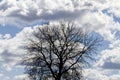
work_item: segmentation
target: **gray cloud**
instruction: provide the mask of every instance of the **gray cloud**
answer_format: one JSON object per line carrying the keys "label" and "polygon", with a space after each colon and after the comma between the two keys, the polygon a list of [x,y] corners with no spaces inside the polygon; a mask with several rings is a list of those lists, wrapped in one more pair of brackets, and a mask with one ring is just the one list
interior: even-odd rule
{"label": "gray cloud", "polygon": [[7,2],[5,2],[1,0],[0,1],[0,10],[6,11],[4,10],[6,10],[10,7],[12,7],[12,5],[11,5]]}
{"label": "gray cloud", "polygon": [[[20,21],[33,22],[41,20],[58,20],[63,19],[74,20],[83,16],[86,12],[86,11],[90,11],[92,10],[88,7],[92,6],[92,4],[87,2],[82,1],[82,2],[78,0],[79,1],[75,0],[77,1],[70,0],[66,1],[62,0],[61,1],[57,0],[54,0],[50,2],[47,0],[42,1],[36,0],[37,1],[27,0],[23,2],[21,1],[14,0],[14,2],[7,0],[5,1],[1,1],[0,4],[0,12],[2,15],[0,16],[4,16],[7,18],[5,19],[10,18],[16,18],[16,20]],[[82,3],[84,4],[79,4]],[[28,4],[29,3],[31,4]]]}
{"label": "gray cloud", "polygon": [[[107,9],[107,12],[114,14],[116,14],[116,17],[118,13],[119,15],[119,12],[116,12],[116,7],[117,8],[119,9],[119,5],[117,4],[116,6],[112,5],[108,5],[111,3],[115,3],[114,2],[113,0],[109,1],[106,0],[102,1],[104,0],[95,1],[97,0],[90,1],[86,1],[82,0],[84,1],[76,0],[60,0],[62,1],[57,0],[53,0],[51,1],[47,0],[41,1],[43,0],[24,0],[26,1],[22,0],[23,1],[19,0],[14,0],[12,1],[8,0],[4,0],[0,2],[0,12],[2,15],[0,16],[5,16],[9,18],[14,18],[18,21],[35,22],[35,21],[44,20],[59,20],[64,18],[70,20],[77,20],[84,16],[86,16],[85,13],[87,13],[86,11],[93,13],[99,13],[100,10],[101,12],[106,9]],[[109,14],[108,16],[110,17]],[[115,10],[113,10],[114,8]]]}

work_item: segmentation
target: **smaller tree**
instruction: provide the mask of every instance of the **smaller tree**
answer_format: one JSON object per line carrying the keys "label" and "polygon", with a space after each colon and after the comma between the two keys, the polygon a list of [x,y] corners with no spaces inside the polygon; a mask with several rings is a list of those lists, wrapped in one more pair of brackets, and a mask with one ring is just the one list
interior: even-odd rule
{"label": "smaller tree", "polygon": [[100,46],[101,39],[98,37],[90,33],[89,33],[81,28],[76,26],[72,23],[67,23],[67,22],[65,23],[60,23],[57,25],[46,25],[41,27],[37,27],[32,33],[34,38],[30,38],[29,37],[28,42],[25,46],[26,51],[27,49],[27,55],[24,59],[23,64],[26,65],[26,69],[25,67],[26,72],[29,76],[30,80],[50,80],[48,79],[57,80],[81,80],[82,78],[82,68],[86,63],[88,59],[92,59],[92,55],[95,53],[96,53],[98,46]]}

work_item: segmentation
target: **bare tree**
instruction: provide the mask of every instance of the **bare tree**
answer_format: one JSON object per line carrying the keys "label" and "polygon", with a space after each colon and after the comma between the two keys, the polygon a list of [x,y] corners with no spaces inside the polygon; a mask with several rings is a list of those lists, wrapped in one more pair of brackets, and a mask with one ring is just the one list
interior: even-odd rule
{"label": "bare tree", "polygon": [[30,80],[51,80],[49,79],[56,80],[82,80],[82,67],[86,65],[88,61],[86,61],[93,58],[93,54],[96,53],[98,46],[100,46],[101,40],[100,38],[90,33],[79,27],[78,27],[72,23],[64,22],[66,23],[60,23],[57,25],[44,25],[46,26],[36,28],[32,34],[33,34],[34,38],[30,38],[29,37],[28,42],[25,47],[25,48],[27,51],[27,57],[24,58],[23,63],[26,67],[25,69],[27,74],[29,75]]}

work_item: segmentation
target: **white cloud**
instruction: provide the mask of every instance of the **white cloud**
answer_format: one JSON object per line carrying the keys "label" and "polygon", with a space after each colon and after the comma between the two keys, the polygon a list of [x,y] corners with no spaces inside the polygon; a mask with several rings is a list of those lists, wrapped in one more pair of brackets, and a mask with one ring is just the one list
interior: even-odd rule
{"label": "white cloud", "polygon": [[120,55],[119,51],[120,53],[120,48],[119,47],[115,47],[112,49],[108,50],[104,50],[101,55],[100,60],[95,64],[98,68],[98,65],[100,67],[101,65],[101,68],[110,69],[119,69],[120,71],[120,66],[119,68],[120,64],[120,61],[119,63],[120,59]]}
{"label": "white cloud", "polygon": [[106,75],[102,73],[102,71],[95,69],[97,70],[93,69],[89,69],[85,71],[85,75],[83,75],[87,78],[85,79],[92,80],[109,80],[109,79]]}
{"label": "white cloud", "polygon": [[24,37],[28,36],[26,35],[31,35],[29,33],[33,30],[29,27],[30,28],[26,28],[19,33],[18,34],[17,33],[15,37],[11,37],[10,34],[1,35],[0,42],[0,61],[2,65],[3,63],[2,68],[3,66],[5,70],[10,71],[13,69],[11,68],[20,62],[18,61],[20,61],[22,56],[24,56],[21,54],[24,54],[24,50],[21,48],[24,42],[25,42]]}
{"label": "white cloud", "polygon": [[112,80],[119,80],[120,78],[119,74],[120,75],[119,73],[118,75],[114,75],[109,79]]}
{"label": "white cloud", "polygon": [[[119,76],[120,74],[118,71],[113,70],[111,71],[112,70],[100,69],[85,69],[85,72],[84,76],[86,80],[119,80],[120,78]],[[113,73],[114,73],[114,74],[113,75]]]}
{"label": "white cloud", "polygon": [[[6,22],[7,24],[7,20],[9,22],[7,19],[14,19],[15,17],[16,21],[20,21],[23,20],[27,22],[33,22],[39,20],[37,21],[42,20],[59,20],[65,18],[69,20],[80,18],[82,17],[86,10],[90,11],[90,12],[95,10],[96,8],[93,7],[98,6],[99,6],[102,3],[94,1],[80,0],[82,1],[78,0],[51,0],[53,1],[49,0],[33,0],[35,1],[31,0],[4,0],[0,2],[0,13],[2,14],[1,17],[6,17]],[[13,21],[14,24],[17,22]],[[97,4],[99,5],[96,5]],[[98,7],[97,8],[98,10]]]}
{"label": "white cloud", "polygon": [[27,79],[27,74],[22,74],[24,75],[18,75],[14,76],[13,80],[25,80],[23,79],[28,80],[30,79]]}
{"label": "white cloud", "polygon": [[[75,19],[83,17],[80,15],[85,13],[82,11],[87,10],[91,12],[94,12],[106,10],[108,11],[108,13],[116,14],[116,16],[119,15],[119,11],[120,7],[119,4],[120,0],[114,1],[116,0],[110,0],[112,1],[106,0],[98,0],[100,1],[96,0],[91,0],[93,1],[85,0],[51,0],[53,1],[49,0],[33,0],[35,1],[31,0],[4,0],[0,2],[0,13],[2,14],[1,17],[4,16],[6,16],[8,18],[14,18],[19,21],[23,20],[29,22],[29,21],[34,22],[34,21],[43,19],[48,20],[57,20],[65,18],[70,19],[68,20]],[[113,4],[116,3],[118,4]]]}

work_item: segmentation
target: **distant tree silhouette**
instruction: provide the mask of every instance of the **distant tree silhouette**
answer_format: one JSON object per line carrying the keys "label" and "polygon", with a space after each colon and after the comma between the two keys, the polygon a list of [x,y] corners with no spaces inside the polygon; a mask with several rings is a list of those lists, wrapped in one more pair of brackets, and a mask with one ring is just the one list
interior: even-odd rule
{"label": "distant tree silhouette", "polygon": [[93,54],[96,53],[98,46],[100,46],[101,42],[101,39],[98,37],[89,32],[86,31],[72,23],[66,22],[60,22],[59,24],[55,25],[44,25],[41,27],[37,27],[32,33],[34,38],[30,38],[29,37],[28,42],[25,46],[26,51],[27,49],[27,56],[26,54],[23,60],[23,64],[26,65],[25,72],[29,75],[29,79],[32,80],[82,80],[82,67],[86,65],[88,61],[86,61],[93,58]]}

